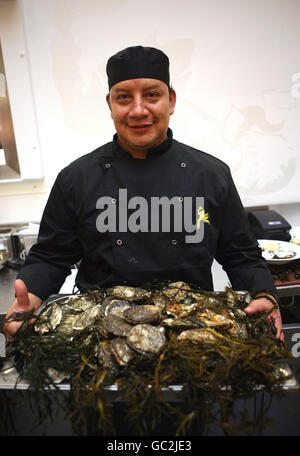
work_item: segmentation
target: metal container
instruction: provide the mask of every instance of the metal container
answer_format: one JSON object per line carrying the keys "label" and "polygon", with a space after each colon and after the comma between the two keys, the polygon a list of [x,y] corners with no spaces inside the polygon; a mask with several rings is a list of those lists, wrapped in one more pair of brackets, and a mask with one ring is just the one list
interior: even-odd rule
{"label": "metal container", "polygon": [[0,265],[4,263],[7,260],[14,257],[14,252],[12,243],[11,232],[13,230],[9,230],[5,228],[0,228]]}
{"label": "metal container", "polygon": [[14,252],[14,256],[16,257],[20,257],[24,260],[27,256],[28,252],[33,245],[36,244],[38,235],[34,233],[27,233],[25,234],[20,232],[27,228],[27,226],[23,226],[13,230],[12,235],[12,239]]}

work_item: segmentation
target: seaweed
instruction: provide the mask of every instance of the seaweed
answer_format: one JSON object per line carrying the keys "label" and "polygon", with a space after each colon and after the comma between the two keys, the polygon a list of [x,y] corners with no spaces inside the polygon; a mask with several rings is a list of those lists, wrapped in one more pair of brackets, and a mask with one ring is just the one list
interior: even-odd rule
{"label": "seaweed", "polygon": [[[112,336],[106,337],[99,329],[100,317],[82,331],[66,334],[56,331],[44,334],[36,333],[33,324],[27,325],[28,319],[38,321],[41,315],[29,315],[16,335],[7,346],[7,355],[13,358],[21,379],[26,379],[30,385],[31,399],[37,411],[39,424],[55,414],[54,410],[64,410],[66,415],[71,420],[74,435],[85,435],[91,432],[91,424],[95,428],[93,432],[109,435],[116,433],[114,408],[118,403],[123,405],[126,422],[136,435],[155,433],[163,419],[168,420],[174,425],[174,434],[179,435],[208,432],[211,427],[219,426],[225,434],[252,433],[266,425],[266,416],[270,402],[250,417],[245,404],[238,419],[234,419],[236,401],[256,400],[262,393],[268,393],[271,401],[274,396],[280,397],[284,394],[283,385],[287,377],[279,368],[280,364],[293,359],[285,343],[275,337],[270,329],[269,312],[243,317],[240,313],[247,304],[249,296],[237,293],[227,287],[224,293],[206,292],[190,284],[191,291],[201,297],[201,306],[217,311],[225,307],[233,312],[236,322],[246,324],[247,338],[234,337],[223,328],[214,329],[218,336],[214,343],[178,339],[179,328],[165,328],[167,343],[159,354],[150,356],[137,353],[128,365],[109,368],[103,365],[95,355],[95,347],[103,341],[110,340]],[[107,296],[106,289],[87,291],[84,296],[98,305]],[[53,377],[53,372],[59,372],[70,386],[69,391],[63,391]],[[168,283],[146,284],[144,289],[156,293],[163,291]],[[186,320],[190,321],[196,316],[193,310]],[[116,390],[112,392],[109,385],[114,385]],[[174,385],[181,386],[174,389]]]}

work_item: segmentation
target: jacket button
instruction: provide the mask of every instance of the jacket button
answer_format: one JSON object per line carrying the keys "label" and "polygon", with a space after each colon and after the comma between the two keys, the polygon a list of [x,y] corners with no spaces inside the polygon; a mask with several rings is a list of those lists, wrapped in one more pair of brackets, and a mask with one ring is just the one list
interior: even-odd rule
{"label": "jacket button", "polygon": [[177,240],[173,239],[172,242],[173,245],[176,245],[177,244]]}
{"label": "jacket button", "polygon": [[122,243],[122,241],[123,240],[119,239],[116,241],[117,245],[121,245]]}

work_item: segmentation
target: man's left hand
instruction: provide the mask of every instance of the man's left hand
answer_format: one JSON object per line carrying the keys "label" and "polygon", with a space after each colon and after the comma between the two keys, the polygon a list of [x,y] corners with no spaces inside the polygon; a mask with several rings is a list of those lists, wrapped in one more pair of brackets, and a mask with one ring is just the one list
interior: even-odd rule
{"label": "man's left hand", "polygon": [[[260,292],[255,295],[256,299],[252,300],[249,304],[244,310],[247,314],[254,314],[260,312],[267,312],[271,310],[274,306],[271,301],[272,299],[274,302],[275,298],[266,292]],[[284,334],[282,328],[282,320],[280,311],[279,306],[273,310],[269,315],[269,319],[273,321],[276,329],[276,337],[284,341]],[[267,295],[270,296],[270,300],[263,297]],[[262,296],[260,299],[259,296]]]}

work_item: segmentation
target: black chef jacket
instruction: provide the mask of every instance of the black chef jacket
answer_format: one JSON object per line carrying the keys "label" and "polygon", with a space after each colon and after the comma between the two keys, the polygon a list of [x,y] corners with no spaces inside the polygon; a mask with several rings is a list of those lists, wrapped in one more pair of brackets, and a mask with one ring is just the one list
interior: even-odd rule
{"label": "black chef jacket", "polygon": [[[115,135],[113,141],[74,161],[60,172],[51,191],[42,217],[37,244],[32,247],[24,265],[18,276],[25,282],[29,291],[44,299],[59,291],[72,265],[80,263],[75,285],[80,289],[101,286],[106,287],[124,283],[136,286],[156,280],[184,281],[195,284],[206,290],[213,290],[211,268],[214,257],[227,273],[233,288],[237,290],[262,290],[275,291],[273,279],[254,237],[249,230],[247,219],[227,165],[215,157],[174,140],[170,128],[167,140],[158,147],[149,151],[146,159],[136,159],[121,148]],[[204,224],[204,239],[198,243],[185,243],[185,231],[155,232],[99,232],[96,225],[100,210],[96,208],[98,199],[104,196],[110,196],[118,208],[119,189],[127,189],[128,199],[138,195],[150,202],[150,198],[165,196],[169,198],[204,197],[204,208],[210,221]]]}

